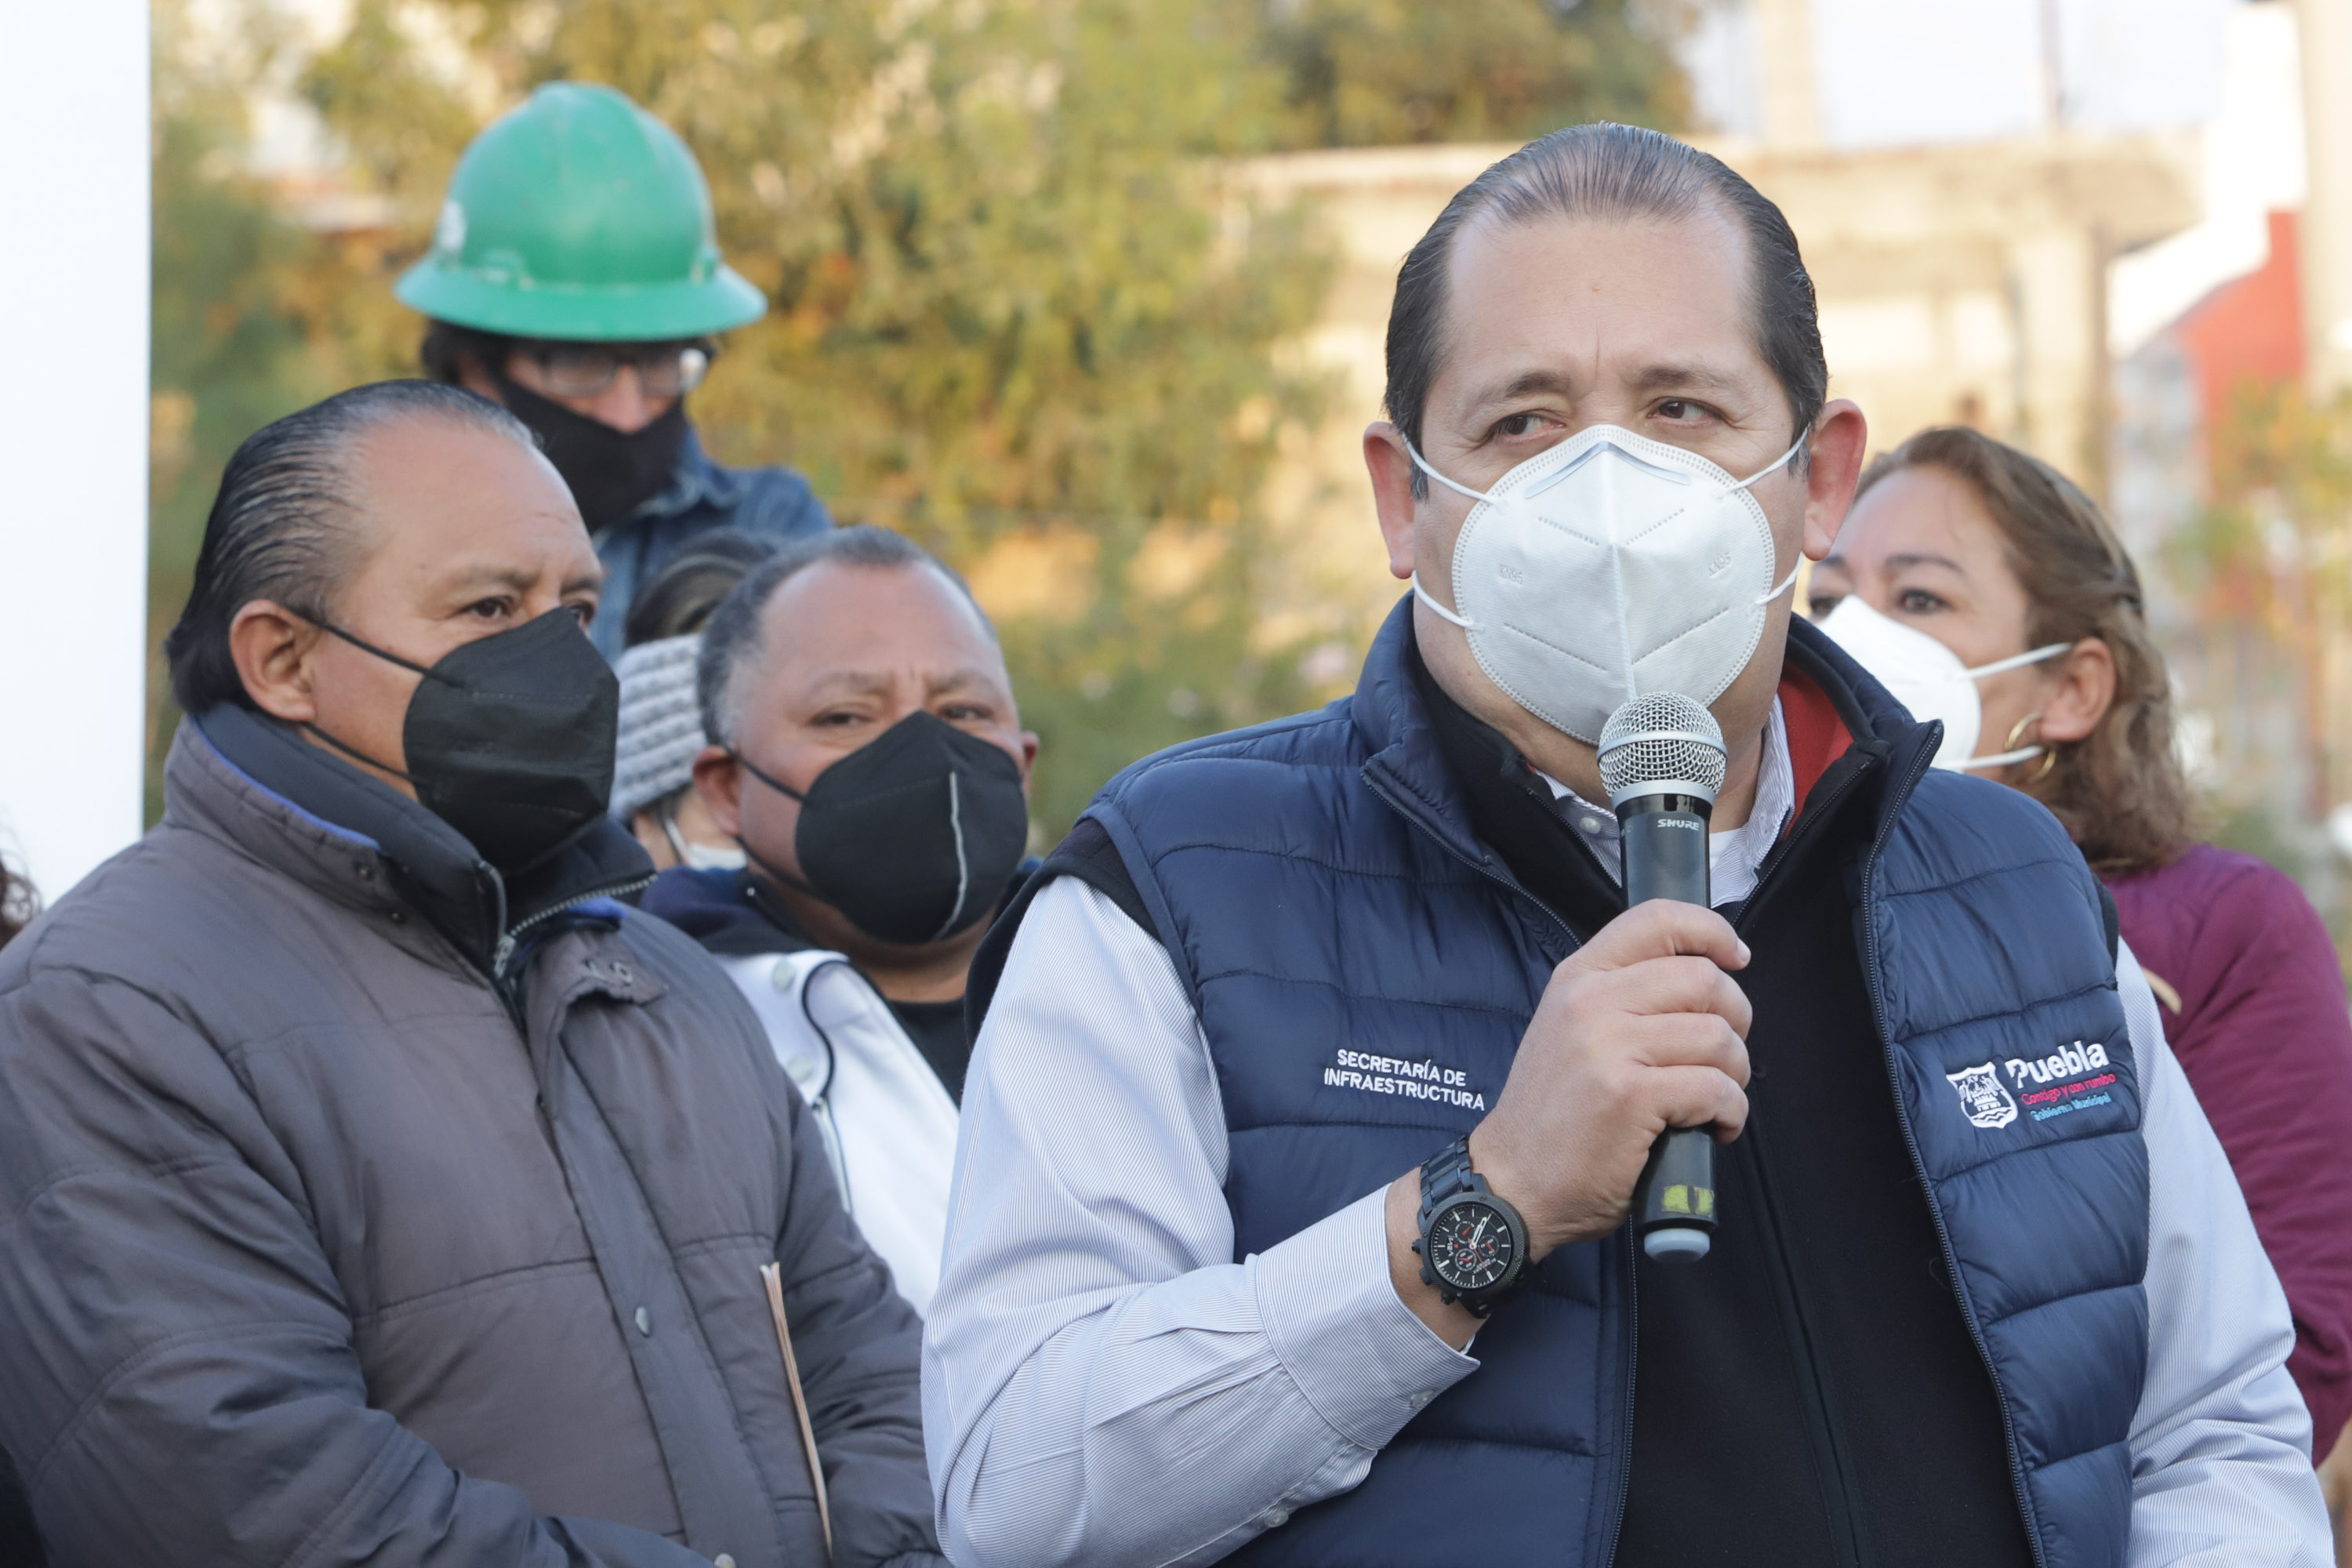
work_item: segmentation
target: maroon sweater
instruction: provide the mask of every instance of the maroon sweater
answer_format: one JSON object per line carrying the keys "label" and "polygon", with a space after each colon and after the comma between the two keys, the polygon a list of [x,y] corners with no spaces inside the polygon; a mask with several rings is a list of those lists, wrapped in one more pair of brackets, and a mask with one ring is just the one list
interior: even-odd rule
{"label": "maroon sweater", "polygon": [[2338,959],[2327,931],[2294,882],[2260,859],[2200,845],[2159,869],[2105,879],[2119,907],[2121,933],[2152,981],[2168,1036],[2236,1173],[2255,1226],[2290,1300],[2298,1340],[2289,1367],[2313,1415],[2315,1460],[2325,1458],[2352,1414],[2352,1021]]}

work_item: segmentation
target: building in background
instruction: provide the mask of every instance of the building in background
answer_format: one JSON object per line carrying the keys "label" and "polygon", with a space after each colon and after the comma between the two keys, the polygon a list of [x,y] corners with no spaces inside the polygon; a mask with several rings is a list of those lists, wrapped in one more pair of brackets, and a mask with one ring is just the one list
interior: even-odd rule
{"label": "building in background", "polygon": [[[2352,590],[2342,614],[2311,591],[2352,541],[2342,527],[2248,517],[2243,496],[2216,491],[2215,443],[2243,390],[2302,384],[2324,398],[2352,368],[2352,95],[2314,95],[2306,150],[2304,79],[2352,80],[2352,0],[1689,0],[1680,52],[1705,144],[1742,171],[1790,214],[1819,284],[1833,392],[1861,403],[1881,448],[1929,423],[1968,422],[2044,456],[2106,500],[2138,558],[2188,709],[2187,750],[2236,841],[2294,868],[2331,910],[2335,866],[2316,824],[2351,794],[2352,692]],[[1270,203],[1309,197],[1338,240],[1341,263],[1316,325],[1279,352],[1337,387],[1328,419],[1293,429],[1254,404],[1234,421],[1279,429],[1282,453],[1261,507],[1271,531],[1255,637],[1261,652],[1313,647],[1299,673],[1326,697],[1351,685],[1361,647],[1401,589],[1385,573],[1359,452],[1361,426],[1380,414],[1384,327],[1397,263],[1447,199],[1509,145],[1444,143],[1301,152],[1252,162],[1248,184]],[[344,178],[345,155],[297,92],[293,62],[325,47],[349,25],[348,0],[221,0],[184,7],[194,18],[269,9],[295,39],[249,96],[253,169],[311,232],[362,245],[394,218],[384,198]],[[972,563],[974,580],[1009,614],[1040,595],[1077,603],[1024,536]],[[489,112],[498,89],[457,38],[420,36],[418,60]],[[2222,506],[2276,561],[2214,567]],[[159,440],[173,428],[159,401]]]}
{"label": "building in background", "polygon": [[2352,426],[2346,385],[2352,361],[2352,116],[2341,93],[2315,90],[2352,70],[2352,6],[2342,0],[2263,0],[2232,7],[2226,23],[2221,103],[2202,132],[2205,216],[2196,227],[2117,268],[2114,511],[2147,573],[2154,614],[2185,710],[2184,751],[2225,836],[2295,872],[2342,935],[2347,923],[2346,858],[2352,849],[2352,489],[2342,477]]}
{"label": "building in background", "polygon": [[[2294,870],[2339,930],[2347,922],[2341,873],[2352,839],[2352,479],[2298,481],[2275,497],[2245,476],[2273,451],[2336,440],[2342,473],[2352,477],[2352,402],[2330,416],[2328,402],[2352,384],[2352,94],[2304,93],[2305,81],[2352,81],[2352,0],[1706,0],[1682,48],[1706,145],[1751,179],[1790,216],[1818,285],[1832,391],[1863,405],[1880,450],[1927,424],[1969,423],[2044,457],[2107,503],[2139,563],[2180,695],[2182,750],[2223,838]],[[1328,368],[1344,389],[1326,426],[1293,449],[1275,480],[1291,571],[1276,632],[1327,636],[1332,690],[1353,678],[1349,658],[1400,591],[1382,569],[1359,454],[1360,427],[1380,412],[1384,325],[1396,265],[1446,200],[1507,145],[1324,151],[1262,161],[1255,173],[1266,196],[1314,198],[1341,237],[1345,263],[1318,329],[1294,351]],[[2304,426],[2245,430],[2243,405],[2299,388]]]}
{"label": "building in background", "polygon": [[[2227,0],[2052,0],[1956,7],[1928,0],[1717,0],[1685,45],[1696,104],[1718,130],[1699,139],[1783,207],[1818,285],[1832,393],[1860,403],[1882,447],[1928,424],[1965,422],[2018,442],[2105,494],[2112,429],[2111,279],[2124,258],[2200,224],[2200,121],[2219,105]],[[1260,162],[1257,184],[1266,197],[1311,196],[1339,233],[1345,259],[1320,325],[1297,351],[1328,368],[1345,388],[1333,418],[1276,476],[1295,565],[1284,635],[1309,625],[1340,641],[1359,641],[1399,592],[1381,569],[1358,447],[1361,426],[1380,414],[1386,315],[1398,262],[1453,193],[1510,147],[1456,145],[1303,153]],[[2184,304],[2212,279],[2170,284]]]}

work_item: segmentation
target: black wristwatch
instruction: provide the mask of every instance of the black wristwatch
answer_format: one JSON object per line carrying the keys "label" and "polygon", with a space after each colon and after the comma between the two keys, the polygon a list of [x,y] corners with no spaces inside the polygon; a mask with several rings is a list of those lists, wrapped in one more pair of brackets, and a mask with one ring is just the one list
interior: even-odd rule
{"label": "black wristwatch", "polygon": [[1421,1279],[1438,1289],[1445,1304],[1457,1303],[1482,1320],[1522,1284],[1527,1271],[1528,1237],[1523,1220],[1513,1205],[1492,1193],[1484,1178],[1472,1172],[1466,1134],[1431,1158],[1422,1168],[1421,1237],[1412,1246],[1422,1259]]}

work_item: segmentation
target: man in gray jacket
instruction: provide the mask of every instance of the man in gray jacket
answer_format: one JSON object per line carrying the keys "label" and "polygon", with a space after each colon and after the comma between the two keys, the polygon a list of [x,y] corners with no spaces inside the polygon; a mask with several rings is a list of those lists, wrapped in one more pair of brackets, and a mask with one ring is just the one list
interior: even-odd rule
{"label": "man in gray jacket", "polygon": [[614,900],[649,878],[643,852],[603,814],[612,768],[613,678],[581,630],[594,613],[600,567],[566,489],[511,416],[457,389],[399,382],[350,392],[263,430],[232,459],[208,525],[191,602],[166,647],[185,721],[168,760],[163,823],[64,898],[0,956],[0,1433],[58,1562],[80,1563],[774,1565],[846,1564],[937,1563],[919,1428],[916,1319],[843,1212],[816,1133],[736,990],[690,941]]}

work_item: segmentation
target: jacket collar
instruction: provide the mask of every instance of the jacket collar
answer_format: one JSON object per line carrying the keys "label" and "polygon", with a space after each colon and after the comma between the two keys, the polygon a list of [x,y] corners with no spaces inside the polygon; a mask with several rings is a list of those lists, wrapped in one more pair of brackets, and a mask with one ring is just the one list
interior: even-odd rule
{"label": "jacket collar", "polygon": [[[770,887],[751,870],[672,868],[656,877],[642,900],[642,908],[681,930],[709,952],[724,957],[817,951],[818,944]],[[1024,857],[996,907],[999,913],[1012,906],[1044,863],[1037,857]]]}
{"label": "jacket collar", "polygon": [[[1452,700],[1424,671],[1412,632],[1412,597],[1405,595],[1387,618],[1369,652],[1349,713],[1372,753],[1363,771],[1368,783],[1393,806],[1458,857],[1541,900],[1581,929],[1622,905],[1622,894],[1549,805],[1549,795],[1506,738]],[[1881,769],[1900,786],[1881,792],[1878,821],[1900,808],[1924,759],[1940,743],[1941,723],[1919,723],[1857,663],[1809,622],[1795,617],[1790,624],[1780,692],[1788,719],[1797,793],[1792,835],[1822,784],[1822,802],[1842,805],[1853,781]],[[1510,846],[1508,855],[1496,852],[1497,837]]]}
{"label": "jacket collar", "polygon": [[1783,678],[1784,697],[1792,673],[1814,688],[1846,730],[1849,741],[1879,742],[1893,752],[1932,738],[1940,744],[1940,721],[1924,724],[1913,720],[1907,710],[1835,642],[1809,621],[1793,617],[1789,627]]}
{"label": "jacket collar", "polygon": [[1366,780],[1389,804],[1465,862],[1509,879],[1509,874],[1480,836],[1447,757],[1445,742],[1433,723],[1429,701],[1413,672],[1420,659],[1412,631],[1412,598],[1409,594],[1391,610],[1369,651],[1349,712],[1372,754],[1362,768]]}
{"label": "jacket collar", "polygon": [[677,517],[705,504],[720,510],[731,510],[740,500],[741,480],[709,458],[701,444],[696,427],[689,421],[671,478],[663,489],[639,506],[635,512],[621,525]]}
{"label": "jacket collar", "polygon": [[709,952],[727,957],[811,951],[816,946],[784,906],[763,888],[749,870],[677,867],[660,873],[646,890],[641,907],[679,929]]}
{"label": "jacket collar", "polygon": [[501,939],[558,910],[632,891],[651,876],[651,866],[631,836],[604,817],[544,866],[505,879],[440,817],[321,748],[308,744],[286,726],[243,707],[225,703],[182,725],[165,769],[169,812],[199,819],[271,868],[345,903],[366,908],[396,902],[419,913],[483,973],[495,974]]}
{"label": "jacket collar", "polygon": [[1501,732],[1476,718],[1443,690],[1414,649],[1408,659],[1417,689],[1480,842],[1494,848],[1517,881],[1585,940],[1625,908],[1622,889],[1600,861],[1593,847],[1568,826],[1549,787]]}

